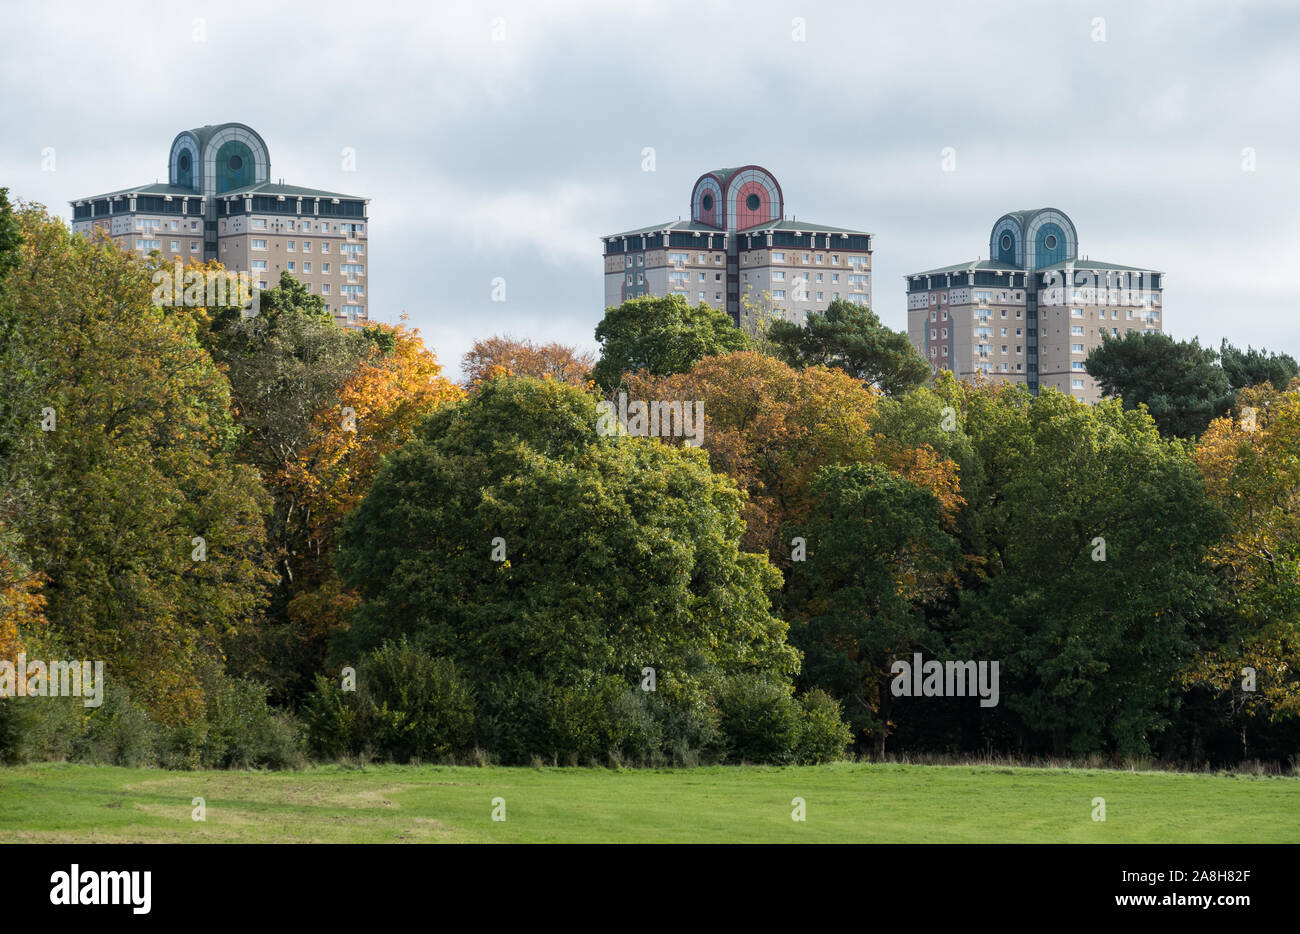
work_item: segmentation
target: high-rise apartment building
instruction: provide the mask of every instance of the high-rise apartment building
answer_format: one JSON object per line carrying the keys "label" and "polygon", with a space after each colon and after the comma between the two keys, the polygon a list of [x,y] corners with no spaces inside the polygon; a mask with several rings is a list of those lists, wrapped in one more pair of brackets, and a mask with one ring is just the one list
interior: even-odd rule
{"label": "high-rise apartment building", "polygon": [[823,311],[835,298],[870,305],[872,235],[866,232],[785,218],[782,191],[773,174],[758,165],[715,170],[700,176],[692,189],[689,218],[604,236],[605,303],[608,308],[635,297],[681,295],[691,304],[703,303],[728,312],[738,326],[747,312],[745,299],[801,324],[809,312]]}
{"label": "high-rise apartment building", "polygon": [[261,288],[275,287],[286,270],[322,299],[340,325],[361,325],[368,320],[367,278],[368,256],[368,198],[272,182],[268,149],[260,135],[245,124],[227,123],[183,131],[174,138],[168,159],[168,182],[142,185],[72,201],[74,231],[87,235],[96,228],[105,231],[122,249],[144,256],[156,250],[166,259],[180,262],[218,260],[230,271],[250,273]]}
{"label": "high-rise apartment building", "polygon": [[1083,401],[1096,402],[1101,397],[1099,388],[1083,367],[1088,354],[1107,336],[1117,337],[1133,331],[1162,331],[1163,274],[1150,269],[1079,258],[1076,228],[1068,216],[1053,207],[1009,213],[998,219],[990,233],[989,258],[906,275],[909,339],[935,370],[948,369],[962,379],[981,373],[991,378],[1026,384],[1034,393],[1044,386],[1052,386]]}

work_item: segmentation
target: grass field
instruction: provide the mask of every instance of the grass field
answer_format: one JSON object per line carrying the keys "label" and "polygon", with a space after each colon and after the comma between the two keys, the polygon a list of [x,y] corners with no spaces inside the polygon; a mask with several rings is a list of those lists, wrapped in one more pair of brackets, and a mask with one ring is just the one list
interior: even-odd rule
{"label": "grass field", "polygon": [[[632,770],[374,766],[360,770],[328,765],[299,772],[177,772],[56,764],[0,768],[0,842],[1132,842],[1300,842],[1300,778],[1083,770],[841,763],[822,767],[713,767],[673,770]],[[792,821],[792,798],[806,801],[806,821]],[[205,798],[206,821],[192,820],[194,797]],[[505,821],[492,821],[493,798],[505,798]],[[1105,798],[1106,821],[1092,820],[1095,797]]]}

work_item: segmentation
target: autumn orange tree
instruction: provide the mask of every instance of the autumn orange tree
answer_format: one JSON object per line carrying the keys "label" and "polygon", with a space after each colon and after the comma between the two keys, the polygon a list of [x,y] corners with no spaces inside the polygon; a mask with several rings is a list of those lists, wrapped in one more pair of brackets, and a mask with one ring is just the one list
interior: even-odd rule
{"label": "autumn orange tree", "polygon": [[273,487],[293,494],[306,520],[305,554],[287,609],[298,638],[321,654],[330,635],[342,627],[356,599],[342,587],[332,568],[338,525],[368,491],[383,458],[409,440],[417,423],[439,406],[463,397],[464,391],[442,376],[436,355],[425,346],[417,330],[377,324],[368,354],[340,389],[338,397],[317,409],[311,420],[311,440],[273,480]]}
{"label": "autumn orange tree", "polygon": [[529,376],[541,379],[551,378],[581,388],[588,388],[591,371],[595,363],[595,355],[589,352],[579,352],[574,347],[554,342],[539,345],[528,339],[519,339],[509,336],[495,336],[478,340],[464,356],[462,366],[466,387],[477,389],[484,379],[499,375]]}
{"label": "autumn orange tree", "polygon": [[642,371],[623,377],[628,399],[702,401],[706,424],[703,442],[713,468],[728,475],[749,495],[745,510],[747,549],[767,551],[779,566],[789,566],[790,546],[780,541],[781,524],[804,519],[812,505],[811,483],[820,469],[829,464],[880,463],[934,493],[950,516],[960,503],[955,465],[926,445],[905,445],[876,436],[871,427],[881,395],[841,370],[817,366],[797,370],[771,356],[748,351],[704,358],[687,372],[656,378]]}
{"label": "autumn orange tree", "polygon": [[1231,530],[1212,551],[1210,558],[1222,570],[1226,609],[1233,617],[1223,641],[1199,658],[1186,676],[1190,684],[1206,684],[1246,713],[1267,711],[1273,719],[1300,715],[1300,383],[1296,381],[1287,392],[1275,389],[1269,384],[1241,389],[1235,414],[1212,421],[1195,448],[1194,457],[1205,478],[1210,495],[1229,518]]}

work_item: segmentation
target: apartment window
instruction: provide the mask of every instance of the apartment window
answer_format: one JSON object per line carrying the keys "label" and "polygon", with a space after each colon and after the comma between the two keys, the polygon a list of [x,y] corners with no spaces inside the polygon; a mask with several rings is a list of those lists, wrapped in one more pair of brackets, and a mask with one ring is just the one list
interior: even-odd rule
{"label": "apartment window", "polygon": [[785,290],[775,290],[773,293],[773,297],[776,299],[785,299]]}
{"label": "apartment window", "polygon": [[322,295],[330,295],[330,283],[322,283],[321,287],[321,291]]}
{"label": "apartment window", "polygon": [[190,241],[190,250],[193,254],[199,252],[198,241]]}
{"label": "apartment window", "polygon": [[[625,268],[631,268],[633,261],[631,254],[625,257]],[[309,248],[309,244],[305,245]]]}
{"label": "apartment window", "polygon": [[303,271],[305,275],[311,272],[311,262],[304,262],[303,267]]}
{"label": "apartment window", "polygon": [[136,248],[147,251],[160,249],[160,241],[155,239],[143,239],[137,238],[136,243]]}
{"label": "apartment window", "polygon": [[784,271],[777,270],[772,272],[772,279],[775,281],[784,281]]}
{"label": "apartment window", "polygon": [[832,283],[839,283],[839,273],[832,273]]}
{"label": "apartment window", "polygon": [[1000,336],[1007,337],[1008,330],[1005,326],[1000,329]]}
{"label": "apartment window", "polygon": [[1081,371],[1085,369],[1084,361],[1071,361],[1071,369],[1077,371]]}
{"label": "apartment window", "polygon": [[947,357],[949,354],[949,349],[947,345],[942,346],[942,356]]}
{"label": "apartment window", "polygon": [[932,347],[928,350],[931,357],[932,357],[936,356],[937,350],[936,352],[936,348]]}
{"label": "apartment window", "polygon": [[930,329],[930,339],[935,340],[937,336],[936,329]]}
{"label": "apartment window", "polygon": [[288,230],[293,231],[295,228],[295,221],[290,219],[287,223]]}
{"label": "apartment window", "polygon": [[255,218],[251,220],[251,228],[257,230],[265,230],[267,226],[266,218]]}
{"label": "apartment window", "polygon": [[818,301],[824,301],[824,292],[818,291],[816,294]]}
{"label": "apartment window", "polygon": [[815,281],[819,283],[823,282],[823,273],[816,273],[816,279]]}
{"label": "apartment window", "polygon": [[715,282],[720,282],[721,280],[721,273],[715,273]]}
{"label": "apartment window", "polygon": [[698,300],[703,301],[704,301],[705,297],[705,293],[701,291],[701,292],[696,293],[698,294]]}
{"label": "apartment window", "polygon": [[1008,351],[1008,345],[1001,345],[1001,353],[1005,355]]}
{"label": "apartment window", "polygon": [[1016,354],[1022,354],[1022,345],[1016,345]]}
{"label": "apartment window", "polygon": [[[644,266],[645,257],[644,254],[637,254],[636,261],[638,266]],[[322,252],[328,252],[328,243],[322,243]]]}
{"label": "apartment window", "polygon": [[173,240],[170,243],[170,249],[172,253],[179,252],[180,248],[179,241]]}
{"label": "apartment window", "polygon": [[804,253],[802,256],[802,261],[805,265],[810,262],[810,254]]}
{"label": "apartment window", "polygon": [[782,263],[785,262],[785,256],[784,252],[773,252],[771,255],[771,262],[775,263],[780,262]]}
{"label": "apartment window", "polygon": [[707,261],[706,254],[697,254],[697,264],[703,264]]}
{"label": "apartment window", "polygon": [[1119,319],[1119,309],[1112,309],[1112,319]]}
{"label": "apartment window", "polygon": [[628,273],[626,276],[626,284],[631,286],[632,282],[632,274]]}
{"label": "apartment window", "polygon": [[832,264],[839,265],[839,254],[833,254],[831,258]]}
{"label": "apartment window", "polygon": [[832,295],[832,300],[838,300],[840,297],[840,293],[838,292],[833,292]]}
{"label": "apartment window", "polygon": [[1081,308],[1071,308],[1071,316],[1076,318],[1080,318],[1083,316],[1083,312]]}
{"label": "apartment window", "polygon": [[1019,337],[1022,336],[1022,329],[1020,328],[1016,328],[1015,332],[1015,336]]}
{"label": "apartment window", "polygon": [[949,330],[946,328],[942,328],[941,331],[942,337],[946,339],[949,335]]}
{"label": "apartment window", "polygon": [[1007,317],[1007,311],[1006,309],[1002,309],[1000,313],[1000,317],[1004,319]]}
{"label": "apartment window", "polygon": [[1127,312],[1127,319],[1131,320],[1133,317],[1133,312],[1130,308]]}
{"label": "apartment window", "polygon": [[1071,345],[1071,352],[1074,353],[1080,353],[1080,354],[1084,352],[1084,345],[1081,343],[1076,343]]}
{"label": "apartment window", "polygon": [[1018,309],[1015,316],[1019,320],[1022,316],[1022,312]]}
{"label": "apartment window", "polygon": [[292,240],[286,241],[287,247],[287,251],[294,252],[296,248],[296,241]]}
{"label": "apartment window", "polygon": [[322,273],[327,275],[330,271],[330,263],[322,263]]}
{"label": "apartment window", "polygon": [[1084,388],[1084,379],[1076,378],[1071,380],[1072,388],[1079,389]]}
{"label": "apartment window", "polygon": [[[325,253],[330,252],[330,245],[328,241],[322,241],[321,246],[320,252]],[[643,260],[643,257],[638,256],[638,261]]]}
{"label": "apartment window", "polygon": [[932,322],[936,321],[937,317],[937,312],[931,309],[930,316],[930,321]]}
{"label": "apartment window", "polygon": [[688,256],[684,253],[671,253],[669,257],[669,261],[674,264],[685,264],[688,260]]}
{"label": "apartment window", "polygon": [[267,260],[252,260],[251,265],[252,269],[258,271],[265,271],[267,268]]}
{"label": "apartment window", "polygon": [[644,275],[641,273],[637,273],[637,285],[644,284]]}
{"label": "apartment window", "polygon": [[253,239],[251,242],[251,248],[255,250],[267,250],[267,241],[264,239]]}
{"label": "apartment window", "polygon": [[822,264],[824,259],[823,254],[815,254],[815,264]]}
{"label": "apartment window", "polygon": [[947,322],[948,318],[948,310],[944,309],[942,312],[942,320]]}
{"label": "apartment window", "polygon": [[295,272],[295,264],[292,260],[287,263],[287,268],[289,272]]}
{"label": "apartment window", "polygon": [[1112,327],[1111,330],[1112,336],[1118,336],[1118,328]]}

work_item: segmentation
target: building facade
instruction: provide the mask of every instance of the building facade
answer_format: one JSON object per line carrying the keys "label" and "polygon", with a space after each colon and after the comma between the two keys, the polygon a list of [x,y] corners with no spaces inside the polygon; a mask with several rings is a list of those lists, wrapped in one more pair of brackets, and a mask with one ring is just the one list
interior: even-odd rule
{"label": "building facade", "polygon": [[174,138],[168,160],[168,182],[142,185],[72,201],[73,231],[88,235],[100,229],[124,250],[143,256],[157,250],[167,261],[180,262],[217,260],[232,272],[250,273],[261,288],[275,287],[285,270],[319,296],[341,326],[359,326],[368,321],[368,198],[271,182],[268,148],[258,133],[242,123],[227,123],[183,131]]}
{"label": "building facade", "polygon": [[1095,402],[1101,398],[1100,389],[1083,367],[1088,354],[1108,336],[1119,337],[1134,331],[1161,331],[1163,326],[1163,274],[1151,269],[1079,258],[1076,228],[1068,216],[1053,207],[1004,214],[992,228],[987,259],[907,275],[909,339],[935,370],[948,369],[960,378],[972,378],[977,372],[994,379],[1025,384],[1033,393],[1048,385],[1084,401]]}
{"label": "building facade", "polygon": [[606,308],[635,297],[681,295],[691,304],[703,303],[727,312],[738,326],[759,307],[801,324],[809,312],[823,311],[835,298],[870,305],[872,233],[785,218],[782,189],[772,174],[758,165],[710,171],[699,177],[692,189],[689,218],[603,237]]}

